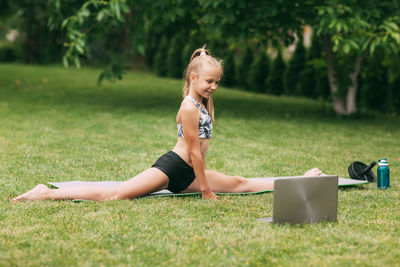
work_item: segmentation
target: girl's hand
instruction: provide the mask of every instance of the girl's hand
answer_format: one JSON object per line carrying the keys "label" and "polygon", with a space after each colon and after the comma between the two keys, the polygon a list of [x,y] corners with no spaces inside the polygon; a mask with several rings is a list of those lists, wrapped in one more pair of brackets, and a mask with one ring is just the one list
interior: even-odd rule
{"label": "girl's hand", "polygon": [[218,196],[212,192],[210,191],[206,192],[202,192],[202,197],[205,201],[205,199],[218,200]]}

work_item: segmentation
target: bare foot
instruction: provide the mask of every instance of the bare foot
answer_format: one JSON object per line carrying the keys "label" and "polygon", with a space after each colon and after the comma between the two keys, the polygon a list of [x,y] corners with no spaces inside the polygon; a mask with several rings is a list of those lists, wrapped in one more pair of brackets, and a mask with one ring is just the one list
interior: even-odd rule
{"label": "bare foot", "polygon": [[36,186],[31,190],[19,196],[12,199],[12,201],[31,200],[41,200],[46,199],[47,193],[51,191],[50,190],[46,185],[40,184]]}
{"label": "bare foot", "polygon": [[307,171],[304,175],[305,176],[319,176],[323,173],[317,168],[313,168],[313,169]]}

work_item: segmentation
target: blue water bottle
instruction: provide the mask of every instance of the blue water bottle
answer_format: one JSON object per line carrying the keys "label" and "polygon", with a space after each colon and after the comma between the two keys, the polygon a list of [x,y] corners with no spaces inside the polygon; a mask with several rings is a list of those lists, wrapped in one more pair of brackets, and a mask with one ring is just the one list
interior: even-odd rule
{"label": "blue water bottle", "polygon": [[390,173],[387,159],[379,159],[378,162],[379,168],[378,166],[377,173],[377,188],[380,189],[386,189],[390,187]]}

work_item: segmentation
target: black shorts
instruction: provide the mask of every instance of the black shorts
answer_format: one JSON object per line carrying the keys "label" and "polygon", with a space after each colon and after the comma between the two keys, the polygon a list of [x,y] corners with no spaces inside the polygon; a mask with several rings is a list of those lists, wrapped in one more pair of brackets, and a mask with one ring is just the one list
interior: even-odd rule
{"label": "black shorts", "polygon": [[189,187],[189,185],[193,182],[195,178],[195,174],[193,168],[184,161],[179,155],[172,151],[170,151],[160,157],[152,166],[162,171],[168,176],[169,180],[168,188],[167,189],[174,193],[178,193],[184,190]]}

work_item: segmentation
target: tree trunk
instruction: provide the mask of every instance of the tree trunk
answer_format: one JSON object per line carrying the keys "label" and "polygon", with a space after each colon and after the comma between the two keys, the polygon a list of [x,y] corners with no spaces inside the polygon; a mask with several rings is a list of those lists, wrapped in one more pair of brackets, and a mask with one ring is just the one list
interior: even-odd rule
{"label": "tree trunk", "polygon": [[347,93],[345,97],[338,95],[338,87],[336,79],[338,73],[337,68],[336,58],[332,48],[331,35],[323,35],[322,38],[323,49],[325,54],[328,76],[330,88],[332,96],[332,104],[334,109],[337,114],[346,115],[351,115],[357,111],[356,100],[356,95],[358,87],[358,76],[361,70],[362,62],[365,56],[365,54],[360,55],[356,58],[354,66],[354,71],[349,74],[351,81],[351,83],[348,88]]}
{"label": "tree trunk", "polygon": [[348,89],[346,101],[346,109],[349,115],[350,114],[354,113],[357,111],[356,102],[356,95],[358,88],[358,76],[361,70],[361,67],[365,54],[364,54],[357,56],[354,66],[354,71],[349,75],[352,83],[351,84]]}

